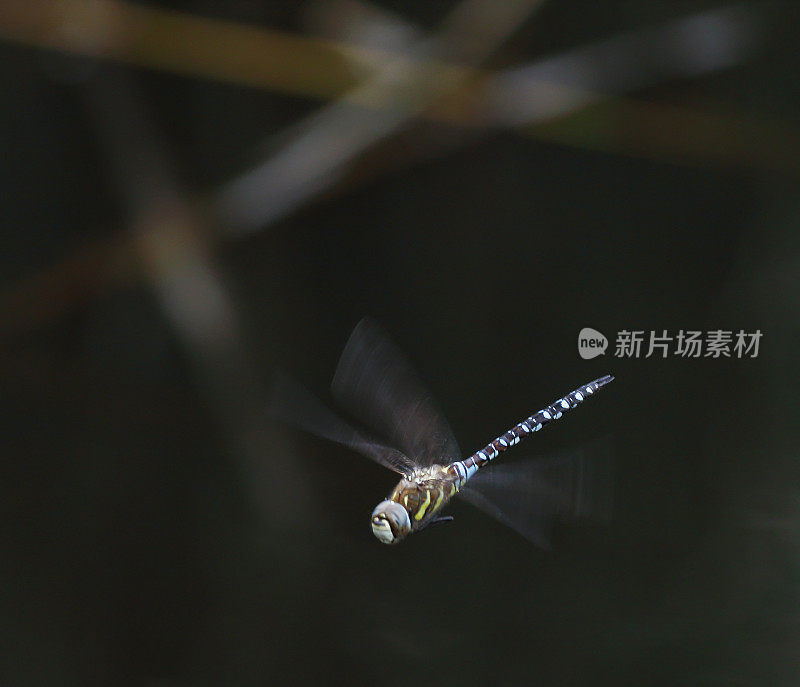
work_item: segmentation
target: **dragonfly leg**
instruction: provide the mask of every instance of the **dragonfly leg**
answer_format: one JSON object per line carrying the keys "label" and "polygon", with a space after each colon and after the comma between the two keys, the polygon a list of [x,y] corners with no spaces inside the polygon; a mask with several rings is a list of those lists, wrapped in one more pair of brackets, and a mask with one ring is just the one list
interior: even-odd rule
{"label": "dragonfly leg", "polygon": [[433,526],[440,524],[444,524],[453,521],[454,517],[452,516],[442,516],[433,519],[426,524],[425,528]]}

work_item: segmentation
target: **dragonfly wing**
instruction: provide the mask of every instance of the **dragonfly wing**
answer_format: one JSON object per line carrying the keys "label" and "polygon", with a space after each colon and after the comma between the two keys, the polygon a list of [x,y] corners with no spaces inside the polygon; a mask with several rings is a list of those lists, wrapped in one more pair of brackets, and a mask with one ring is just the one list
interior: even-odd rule
{"label": "dragonfly wing", "polygon": [[515,517],[516,513],[508,514],[494,501],[480,491],[469,486],[465,486],[458,492],[460,497],[472,505],[520,534],[533,543],[545,549],[550,549],[550,534],[552,527],[552,519],[545,514],[532,509],[522,517]]}
{"label": "dragonfly wing", "polygon": [[514,462],[489,465],[475,474],[459,493],[469,502],[517,531],[536,544],[548,548],[552,522],[586,519],[605,520],[610,516],[613,497],[613,454],[609,441],[605,441],[586,447],[545,458],[529,458]]}
{"label": "dragonfly wing", "polygon": [[395,449],[381,444],[370,437],[354,428],[330,410],[297,382],[283,374],[277,374],[272,386],[268,406],[269,414],[274,418],[320,437],[351,448],[399,474],[406,475],[413,471],[415,465],[407,456]]}
{"label": "dragonfly wing", "polygon": [[333,395],[347,411],[360,418],[381,434],[390,438],[420,465],[425,466],[435,463],[446,464],[458,459],[460,455],[458,445],[449,426],[430,395],[419,380],[410,364],[377,324],[369,319],[363,319],[355,328],[342,354],[332,384]]}

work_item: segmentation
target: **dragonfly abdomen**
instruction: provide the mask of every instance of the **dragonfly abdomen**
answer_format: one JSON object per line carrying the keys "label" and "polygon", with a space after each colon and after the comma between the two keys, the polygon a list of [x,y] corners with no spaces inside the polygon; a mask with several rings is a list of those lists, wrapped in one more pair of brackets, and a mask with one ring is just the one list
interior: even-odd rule
{"label": "dragonfly abdomen", "polygon": [[456,470],[459,480],[457,488],[461,487],[476,471],[493,460],[499,454],[515,445],[529,435],[541,430],[546,424],[561,418],[564,412],[574,408],[613,380],[613,376],[607,375],[581,386],[516,425],[465,460],[454,463],[452,467]]}

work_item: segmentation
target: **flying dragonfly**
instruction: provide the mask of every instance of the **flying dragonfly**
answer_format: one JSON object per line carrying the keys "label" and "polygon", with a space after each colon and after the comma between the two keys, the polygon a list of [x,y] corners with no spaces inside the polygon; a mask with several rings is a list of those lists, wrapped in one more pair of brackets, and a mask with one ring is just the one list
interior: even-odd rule
{"label": "flying dragonfly", "polygon": [[431,525],[452,521],[452,516],[442,516],[442,510],[457,495],[512,528],[539,546],[548,547],[549,528],[555,518],[574,519],[599,510],[608,485],[602,486],[602,465],[582,455],[570,454],[547,460],[529,460],[506,464],[491,464],[499,455],[592,396],[615,378],[608,374],[581,386],[520,422],[466,459],[461,459],[459,448],[451,429],[403,355],[373,321],[364,318],[354,329],[339,361],[332,384],[332,392],[339,405],[391,440],[385,444],[351,426],[291,380],[281,377],[275,383],[270,405],[272,415],[318,436],[349,447],[402,476],[391,494],[377,505],[371,515],[372,532],[384,544],[396,544]]}

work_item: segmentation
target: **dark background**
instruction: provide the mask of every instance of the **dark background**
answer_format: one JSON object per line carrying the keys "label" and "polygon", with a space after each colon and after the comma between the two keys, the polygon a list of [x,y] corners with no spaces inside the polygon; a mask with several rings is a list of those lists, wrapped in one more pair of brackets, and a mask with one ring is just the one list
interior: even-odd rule
{"label": "dark background", "polygon": [[[264,156],[264,142],[324,104],[317,98],[93,58],[13,37],[21,11],[0,13],[1,227],[2,548],[0,676],[6,685],[239,685],[286,684],[796,685],[799,676],[800,472],[797,461],[800,311],[796,134],[800,112],[796,18],[790,5],[754,3],[767,19],[764,38],[740,64],[697,78],[660,80],[627,96],[654,109],[632,145],[625,118],[605,122],[592,146],[494,127],[483,130],[417,123],[379,146],[345,179],[276,222],[244,234],[229,234],[208,203],[217,188]],[[618,463],[614,515],[609,526],[561,526],[548,553],[465,505],[453,504],[454,522],[391,548],[379,545],[369,531],[368,513],[394,485],[394,475],[343,448],[272,425],[264,411],[271,370],[285,368],[323,397],[348,332],[364,314],[378,319],[414,363],[448,417],[466,455],[551,400],[604,373],[618,379],[595,400],[508,455],[508,459],[581,445],[611,434]],[[713,7],[714,3],[551,0],[488,63],[497,69]],[[762,330],[761,351],[756,359],[614,358],[618,330]],[[308,4],[255,1],[148,4],[300,35],[308,30]],[[449,2],[383,2],[411,22],[433,29],[454,4]],[[687,124],[657,117],[678,107],[747,123],[742,130],[713,124],[687,136]],[[584,362],[576,353],[577,332],[589,325],[612,340],[607,356]],[[161,226],[168,237],[153,259],[135,238]],[[590,110],[578,124],[588,130],[609,112]],[[191,280],[205,269],[212,284],[206,292]]]}

